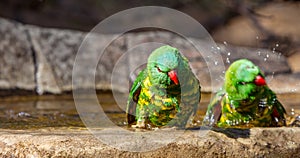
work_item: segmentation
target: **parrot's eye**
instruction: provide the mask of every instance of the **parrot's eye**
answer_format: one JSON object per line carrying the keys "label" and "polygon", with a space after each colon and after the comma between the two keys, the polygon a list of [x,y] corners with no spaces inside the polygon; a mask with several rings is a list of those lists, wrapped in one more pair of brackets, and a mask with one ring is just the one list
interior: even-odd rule
{"label": "parrot's eye", "polygon": [[162,72],[162,71],[157,65],[156,67],[158,71],[158,72]]}
{"label": "parrot's eye", "polygon": [[245,83],[247,82],[238,82],[238,84],[243,85],[247,84]]}

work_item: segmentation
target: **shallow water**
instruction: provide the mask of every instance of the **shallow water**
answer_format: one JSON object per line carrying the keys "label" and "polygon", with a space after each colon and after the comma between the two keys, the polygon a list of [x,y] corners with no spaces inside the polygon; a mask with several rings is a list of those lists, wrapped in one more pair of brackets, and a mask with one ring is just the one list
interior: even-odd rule
{"label": "shallow water", "polygon": [[[78,113],[77,112],[72,95],[46,95],[44,96],[11,96],[3,98],[0,98],[0,128],[9,129],[28,129],[53,128],[59,127],[76,128],[80,128],[85,127],[84,123],[82,122]],[[98,95],[99,101],[105,113],[114,124],[125,127],[126,125],[126,115],[123,109],[125,105],[118,106],[114,100],[113,95],[109,92],[102,93]],[[277,96],[287,110],[288,115],[296,114],[300,114],[300,94],[283,94]],[[201,102],[193,125],[198,126],[200,125],[206,110],[206,107],[209,102],[211,95],[209,94],[202,94]],[[86,102],[89,104],[89,100],[87,98]]]}

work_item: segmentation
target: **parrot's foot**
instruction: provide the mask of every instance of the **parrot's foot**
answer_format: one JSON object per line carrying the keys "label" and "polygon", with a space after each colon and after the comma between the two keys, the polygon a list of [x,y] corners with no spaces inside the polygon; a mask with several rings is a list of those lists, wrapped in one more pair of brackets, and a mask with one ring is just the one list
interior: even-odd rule
{"label": "parrot's foot", "polygon": [[298,116],[290,118],[289,120],[288,118],[287,124],[288,126],[295,127],[300,127],[300,115],[298,115]]}
{"label": "parrot's foot", "polygon": [[176,126],[164,126],[160,128],[163,130],[179,130],[184,129],[184,128]]}
{"label": "parrot's foot", "polygon": [[133,125],[130,127],[137,128],[146,128],[145,121],[139,121],[135,124],[137,125]]}

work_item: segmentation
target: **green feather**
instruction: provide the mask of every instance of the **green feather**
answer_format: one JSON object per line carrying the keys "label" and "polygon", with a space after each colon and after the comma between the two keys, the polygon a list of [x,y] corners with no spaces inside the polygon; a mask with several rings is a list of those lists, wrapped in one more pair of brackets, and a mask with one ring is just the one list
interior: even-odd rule
{"label": "green feather", "polygon": [[258,76],[264,81],[264,76],[260,69],[250,61],[246,59],[242,59],[232,63],[228,69],[225,74],[225,79],[223,87],[215,96],[212,100],[208,107],[203,123],[205,125],[211,126],[226,127],[242,127],[267,126],[281,126],[285,125],[285,109],[277,99],[275,94],[266,84],[260,85],[256,80]]}
{"label": "green feather", "polygon": [[[187,60],[177,49],[170,46],[162,46],[152,52],[148,59],[147,67],[142,71],[141,71],[131,87],[127,105],[127,116],[128,124],[137,127],[145,128],[147,124],[154,126],[175,126],[184,127],[192,115],[196,113],[200,99],[200,88],[199,81],[192,72]],[[179,84],[176,84],[174,77],[170,77],[170,72],[176,72],[176,74]]]}

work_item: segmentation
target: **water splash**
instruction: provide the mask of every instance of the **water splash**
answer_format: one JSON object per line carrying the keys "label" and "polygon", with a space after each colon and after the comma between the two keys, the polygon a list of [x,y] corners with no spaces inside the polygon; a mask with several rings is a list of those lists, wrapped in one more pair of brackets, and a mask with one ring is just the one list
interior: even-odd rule
{"label": "water splash", "polygon": [[258,56],[261,56],[261,52],[259,51],[257,52]]}
{"label": "water splash", "polygon": [[217,66],[218,65],[218,61],[216,61],[213,63]]}
{"label": "water splash", "polygon": [[227,56],[226,61],[226,63],[230,64],[231,63],[229,58]]}
{"label": "water splash", "polygon": [[279,58],[277,59],[280,59],[282,55],[282,53],[279,53],[277,57]]}
{"label": "water splash", "polygon": [[222,75],[218,76],[224,81],[225,81],[225,77]]}
{"label": "water splash", "polygon": [[294,108],[291,108],[291,115],[295,115],[295,111]]}
{"label": "water splash", "polygon": [[274,78],[275,72],[273,71],[271,76],[267,76],[267,82],[270,83]]}
{"label": "water splash", "polygon": [[31,117],[31,114],[30,114],[26,112],[20,112],[16,115],[19,117]]}
{"label": "water splash", "polygon": [[265,58],[264,56],[264,61],[266,62],[270,56],[269,54],[266,54]]}
{"label": "water splash", "polygon": [[299,85],[300,87],[300,83],[296,83],[298,84],[295,84],[293,89],[291,89],[291,92],[297,92],[298,90],[299,87],[300,89]]}

